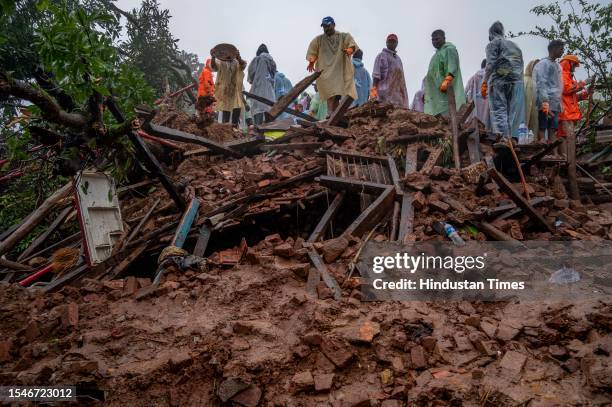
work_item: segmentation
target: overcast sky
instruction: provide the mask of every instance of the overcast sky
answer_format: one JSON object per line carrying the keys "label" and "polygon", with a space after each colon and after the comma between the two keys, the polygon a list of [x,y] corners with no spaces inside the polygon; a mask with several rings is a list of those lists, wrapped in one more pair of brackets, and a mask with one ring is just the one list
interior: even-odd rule
{"label": "overcast sky", "polygon": [[[216,1],[188,0],[160,0],[162,7],[170,9],[172,17],[170,30],[179,41],[179,48],[198,54],[202,59],[208,58],[210,49],[218,43],[227,42],[237,46],[243,58],[250,62],[260,44],[265,43],[277,64],[278,70],[286,74],[294,84],[307,75],[305,55],[310,40],[322,32],[320,25],[322,18],[329,15],[336,19],[336,30],[351,33],[364,54],[365,66],[371,73],[375,57],[385,45],[386,35],[396,33],[399,38],[398,52],[402,59],[410,99],[419,88],[434,50],[431,44],[431,31],[440,28],[444,30],[448,41],[456,45],[459,53],[464,84],[479,68],[488,39],[488,30],[493,21],[500,20],[508,31],[516,32],[533,28],[536,24],[550,26],[550,20],[533,15],[528,11],[536,5],[551,2],[547,0],[431,0],[427,1],[405,0],[311,0],[306,1],[268,0],[249,1],[229,0]],[[547,41],[532,36],[515,39],[523,52],[525,62],[546,56]],[[118,0],[117,6],[129,10],[140,5],[140,0]]]}

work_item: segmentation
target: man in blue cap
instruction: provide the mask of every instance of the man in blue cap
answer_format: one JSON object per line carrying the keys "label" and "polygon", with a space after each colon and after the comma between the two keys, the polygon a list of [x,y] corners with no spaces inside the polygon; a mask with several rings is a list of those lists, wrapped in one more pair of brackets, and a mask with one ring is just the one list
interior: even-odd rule
{"label": "man in blue cap", "polygon": [[307,69],[310,73],[316,69],[323,72],[317,80],[317,87],[322,100],[326,100],[329,114],[337,108],[341,97],[347,95],[357,100],[357,94],[354,79],[354,70],[351,58],[358,47],[350,34],[335,31],[335,20],[329,16],[322,19],[323,34],[319,35],[312,40],[309,46],[306,57],[309,63]]}

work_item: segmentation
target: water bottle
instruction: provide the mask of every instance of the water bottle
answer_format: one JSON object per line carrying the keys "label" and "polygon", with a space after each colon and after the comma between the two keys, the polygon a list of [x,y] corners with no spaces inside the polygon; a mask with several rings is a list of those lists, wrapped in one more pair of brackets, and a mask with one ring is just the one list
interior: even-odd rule
{"label": "water bottle", "polygon": [[453,226],[447,223],[436,221],[433,226],[434,230],[435,230],[439,233],[444,235],[450,239],[456,246],[464,246],[465,242],[460,236]]}
{"label": "water bottle", "polygon": [[575,283],[580,281],[580,274],[573,268],[564,267],[554,272],[550,277],[548,281],[552,283],[561,284],[568,284]]}
{"label": "water bottle", "polygon": [[527,126],[523,123],[521,123],[518,129],[518,141],[519,145],[528,143],[528,130]]}

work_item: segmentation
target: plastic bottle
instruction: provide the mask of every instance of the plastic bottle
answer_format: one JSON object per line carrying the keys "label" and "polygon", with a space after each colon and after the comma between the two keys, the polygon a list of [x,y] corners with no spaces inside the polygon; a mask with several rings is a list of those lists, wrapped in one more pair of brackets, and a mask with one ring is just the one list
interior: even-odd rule
{"label": "plastic bottle", "polygon": [[564,267],[554,272],[549,279],[549,282],[559,284],[567,284],[574,283],[580,281],[580,274],[573,268]]}
{"label": "plastic bottle", "polygon": [[450,239],[456,246],[464,246],[465,242],[460,236],[453,226],[448,223],[437,221],[433,224],[434,231],[435,229],[439,233],[444,235]]}
{"label": "plastic bottle", "polygon": [[519,145],[524,144],[528,144],[528,129],[525,123],[521,123],[518,129],[518,141]]}

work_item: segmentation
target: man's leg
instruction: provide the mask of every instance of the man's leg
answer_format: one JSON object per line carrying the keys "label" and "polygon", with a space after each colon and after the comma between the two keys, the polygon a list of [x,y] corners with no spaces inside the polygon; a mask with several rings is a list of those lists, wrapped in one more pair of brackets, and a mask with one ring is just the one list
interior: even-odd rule
{"label": "man's leg", "polygon": [[241,113],[241,109],[239,108],[235,108],[237,109],[233,109],[231,118],[232,122],[232,124],[234,127],[238,127],[239,122]]}
{"label": "man's leg", "polygon": [[545,139],[545,134],[548,127],[548,124],[549,120],[547,115],[545,114],[540,110],[538,110],[538,125],[539,129],[538,134],[538,141],[541,142],[547,141]]}
{"label": "man's leg", "polygon": [[221,120],[222,118],[222,123],[228,123],[230,120],[230,112],[228,111],[221,111],[222,115]]}
{"label": "man's leg", "polygon": [[508,111],[510,132],[512,137],[518,139],[518,130],[521,124],[525,124],[527,127],[525,108],[525,98],[523,82],[516,82],[512,84],[511,94],[508,106],[510,110]]}
{"label": "man's leg", "polygon": [[492,124],[492,130],[494,134],[500,135],[505,137],[509,137],[508,116],[508,102],[506,93],[503,85],[495,82],[491,82],[491,86],[489,94],[490,107]]}
{"label": "man's leg", "polygon": [[340,97],[338,96],[333,96],[327,100],[328,112],[328,117],[336,110],[339,104],[339,101]]}

